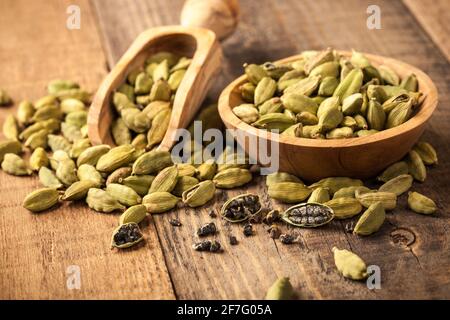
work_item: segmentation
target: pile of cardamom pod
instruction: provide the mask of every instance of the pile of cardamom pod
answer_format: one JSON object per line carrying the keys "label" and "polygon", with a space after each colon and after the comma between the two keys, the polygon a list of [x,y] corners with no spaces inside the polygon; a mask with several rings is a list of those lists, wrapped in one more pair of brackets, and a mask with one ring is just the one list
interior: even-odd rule
{"label": "pile of cardamom pod", "polygon": [[154,148],[161,142],[167,130],[171,115],[171,107],[177,90],[191,62],[191,58],[183,57],[179,58],[175,54],[168,52],[160,52],[151,56],[147,59],[143,68],[133,70],[127,75],[126,82],[119,87],[113,96],[113,106],[119,116],[113,123],[111,129],[111,133],[117,145],[130,144],[145,144],[147,150]]}
{"label": "pile of cardamom pod", "polygon": [[241,96],[245,103],[233,108],[233,113],[243,121],[257,128],[268,130],[277,130],[281,135],[319,139],[336,139],[367,136],[402,124],[412,117],[420,102],[422,93],[418,92],[418,82],[416,76],[412,74],[402,79],[390,67],[383,65],[376,67],[361,53],[354,51],[350,59],[341,55],[329,48],[323,51],[306,51],[301,54],[299,59],[291,63],[277,65],[269,62],[261,65],[249,64],[244,65],[248,81],[240,87]]}
{"label": "pile of cardamom pod", "polygon": [[[361,215],[353,231],[357,235],[368,235],[377,231],[384,222],[385,210],[392,210],[396,208],[398,197],[410,190],[414,179],[420,182],[426,181],[426,169],[425,164],[430,165],[437,164],[437,155],[435,149],[427,142],[418,142],[403,160],[388,166],[376,179],[383,184],[376,189],[371,189],[365,186],[362,180],[343,177],[334,177],[326,178],[307,186],[297,177],[287,173],[279,172],[267,176],[266,181],[269,197],[284,203],[307,203],[322,204],[332,209],[334,219],[344,219],[351,218],[359,214],[366,208],[365,212]],[[436,204],[429,198],[416,192],[409,192],[408,201],[409,208],[415,212],[423,214],[433,214],[437,209]],[[299,226],[298,222],[292,220],[290,212],[297,205],[285,211],[284,220],[294,226]],[[325,220],[328,224],[332,219],[320,220],[316,224],[308,221],[301,226],[308,226],[313,227],[323,225]]]}
{"label": "pile of cardamom pod", "polygon": [[[31,175],[36,171],[43,187],[27,195],[23,202],[24,207],[33,212],[40,212],[49,209],[62,201],[85,201],[89,207],[99,212],[124,211],[120,218],[120,225],[113,233],[112,245],[119,248],[125,248],[135,244],[143,239],[138,224],[150,213],[161,213],[171,210],[181,202],[190,207],[197,207],[203,205],[214,197],[216,188],[228,189],[242,186],[252,180],[252,173],[243,165],[219,165],[213,161],[207,161],[195,166],[189,163],[174,163],[170,152],[153,149],[147,152],[148,143],[128,143],[112,148],[108,145],[100,145],[92,146],[87,135],[87,105],[90,99],[90,94],[80,88],[77,83],[66,80],[54,80],[48,86],[48,94],[35,102],[24,101],[19,104],[16,115],[9,114],[3,124],[3,133],[7,140],[0,142],[0,161],[2,170],[10,175],[23,176]],[[217,111],[217,105],[213,104],[202,109],[196,120],[205,122],[206,127],[221,127],[221,121]],[[13,102],[2,89],[2,104],[7,105]],[[28,161],[22,157],[29,150],[31,154]],[[229,153],[231,158],[235,159],[234,154]],[[224,149],[224,158],[228,151]]]}

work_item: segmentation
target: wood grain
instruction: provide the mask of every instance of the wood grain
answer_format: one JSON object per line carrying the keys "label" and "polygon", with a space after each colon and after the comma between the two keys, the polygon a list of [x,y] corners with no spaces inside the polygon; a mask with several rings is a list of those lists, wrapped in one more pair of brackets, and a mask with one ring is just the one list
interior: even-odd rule
{"label": "wood grain", "polygon": [[[170,299],[175,298],[152,218],[148,220],[143,228],[147,241],[144,245],[145,249],[117,252],[109,249],[111,232],[117,224],[118,216],[114,214],[98,214],[81,204],[66,204],[62,207],[40,214],[33,214],[22,208],[21,203],[26,194],[40,185],[36,178],[17,178],[0,173],[0,299],[121,299],[125,298],[142,299]],[[47,82],[56,78],[67,78],[77,81],[89,90],[94,91],[106,73],[106,65],[93,12],[87,1],[46,1],[9,0],[0,2],[1,19],[0,28],[1,47],[0,52],[1,70],[0,87],[7,89],[17,102],[26,98],[34,100],[44,95]],[[81,10],[81,30],[66,29],[66,8],[71,4],[77,4]],[[81,290],[68,290],[66,283],[68,276],[65,270],[72,265],[80,266]],[[14,107],[0,109],[0,123]]]}
{"label": "wood grain", "polygon": [[403,0],[406,6],[429,35],[436,45],[443,53],[450,62],[450,27],[448,23],[450,19],[450,2],[446,0]]}
{"label": "wood grain", "polygon": [[[449,260],[449,216],[445,196],[450,190],[447,180],[450,167],[448,163],[449,153],[449,64],[437,48],[400,1],[379,1],[382,11],[382,30],[366,30],[366,9],[370,2],[353,0],[341,1],[279,1],[263,0],[259,1],[241,0],[241,22],[235,34],[222,43],[225,57],[223,75],[210,92],[211,99],[215,99],[224,85],[242,73],[242,62],[262,62],[286,57],[306,49],[319,49],[330,46],[345,50],[355,49],[392,57],[416,65],[428,73],[437,85],[442,99],[424,137],[436,146],[441,158],[439,166],[430,170],[426,183],[415,185],[415,189],[432,197],[439,203],[440,211],[436,217],[425,217],[409,212],[402,198],[395,213],[391,214],[380,232],[368,238],[361,238],[344,232],[345,222],[334,222],[327,227],[316,230],[292,229],[301,239],[297,245],[287,246],[269,239],[263,225],[255,225],[256,234],[248,239],[243,236],[241,226],[231,225],[209,217],[208,212],[213,208],[216,212],[227,198],[245,191],[260,194],[268,207],[282,207],[268,199],[265,187],[261,177],[242,190],[218,193],[215,203],[200,209],[181,208],[171,213],[154,216],[167,264],[177,296],[182,299],[214,298],[249,299],[262,298],[267,288],[279,276],[289,276],[302,299],[320,298],[351,299],[359,298],[382,299],[396,298],[407,299],[450,297]],[[140,31],[154,26],[177,23],[182,0],[156,0],[127,2],[116,0],[94,0],[99,20],[109,63],[113,64]],[[382,273],[382,290],[368,290],[364,283],[346,281],[336,273],[331,252],[333,246],[352,249],[370,264],[379,265]],[[193,234],[199,225],[215,220],[220,230],[217,236],[224,248],[224,254],[196,253],[190,247],[197,240]],[[171,227],[168,219],[178,217],[184,225],[179,228]],[[239,246],[229,246],[227,240],[229,234],[237,235]],[[415,238],[410,244],[408,238]]]}

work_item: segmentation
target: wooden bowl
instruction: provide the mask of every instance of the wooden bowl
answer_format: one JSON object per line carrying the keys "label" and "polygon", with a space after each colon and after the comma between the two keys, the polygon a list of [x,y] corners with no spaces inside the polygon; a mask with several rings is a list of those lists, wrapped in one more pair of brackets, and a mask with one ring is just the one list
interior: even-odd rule
{"label": "wooden bowl", "polygon": [[[413,73],[418,77],[419,89],[424,95],[423,102],[414,116],[402,125],[369,136],[344,139],[328,140],[322,140],[281,136],[281,135],[258,129],[242,121],[232,113],[232,109],[243,102],[240,95],[239,86],[247,81],[246,75],[240,77],[227,86],[221,94],[219,101],[219,113],[224,123],[228,129],[236,129],[235,135],[246,135],[252,139],[258,138],[258,146],[250,146],[248,140],[239,143],[251,158],[264,163],[259,156],[260,145],[265,146],[270,150],[270,141],[279,143],[279,152],[271,157],[278,157],[280,171],[292,173],[308,181],[315,181],[327,177],[342,176],[365,179],[375,176],[389,165],[403,158],[417,141],[425,129],[426,123],[431,116],[437,105],[438,97],[437,89],[431,79],[419,69],[398,60],[370,54],[365,54],[375,66],[383,64],[389,66],[402,77]],[[297,60],[300,56],[296,55],[279,61],[276,63],[285,63]],[[350,56],[352,52],[343,51],[339,52],[346,56]]]}
{"label": "wooden bowl", "polygon": [[166,26],[147,30],[141,33],[102,82],[93,99],[88,116],[88,134],[93,144],[105,144],[114,145],[110,131],[111,123],[114,118],[114,109],[111,105],[112,94],[120,85],[124,83],[129,72],[142,66],[150,54],[162,51],[168,51],[183,56],[191,57],[192,61],[177,91],[173,104],[171,117],[168,129],[158,149],[168,150],[172,147],[177,128],[186,128],[190,123],[201,105],[212,82],[212,78],[220,72],[222,52],[214,32],[203,28],[174,26]]}

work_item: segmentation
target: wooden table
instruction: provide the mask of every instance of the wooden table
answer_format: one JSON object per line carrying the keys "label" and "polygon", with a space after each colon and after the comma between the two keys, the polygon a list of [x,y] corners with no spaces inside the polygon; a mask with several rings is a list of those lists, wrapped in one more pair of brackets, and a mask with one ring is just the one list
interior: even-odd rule
{"label": "wooden table", "polygon": [[[240,74],[244,62],[262,62],[285,57],[306,49],[320,49],[330,46],[346,50],[352,48],[400,59],[421,68],[431,76],[439,89],[440,103],[423,138],[432,142],[440,155],[439,165],[429,170],[427,182],[414,185],[415,189],[435,199],[439,206],[439,214],[432,218],[407,211],[403,197],[396,212],[389,215],[380,232],[370,237],[363,238],[344,232],[345,222],[334,222],[327,227],[315,230],[292,230],[301,236],[298,244],[289,246],[270,240],[263,226],[256,224],[256,235],[244,239],[240,227],[227,225],[218,218],[212,220],[207,213],[212,209],[218,209],[225,198],[244,191],[236,190],[218,195],[217,203],[198,210],[183,209],[149,218],[143,227],[147,241],[140,249],[117,252],[109,250],[110,235],[118,220],[118,215],[96,213],[79,204],[65,204],[60,208],[39,214],[31,214],[20,206],[24,196],[39,185],[36,178],[19,178],[0,173],[0,299],[257,299],[263,297],[267,289],[278,276],[289,276],[300,299],[391,299],[450,298],[450,253],[448,195],[450,191],[450,62],[449,20],[450,6],[447,0],[432,0],[376,1],[381,8],[382,30],[368,30],[366,25],[368,1],[282,0],[241,0],[242,18],[237,32],[223,43],[225,59],[222,76],[210,93],[210,100],[216,99],[224,85]],[[0,4],[0,86],[8,90],[16,101],[27,98],[34,100],[45,94],[45,83],[54,78],[71,78],[93,91],[140,31],[155,26],[178,23],[182,0],[51,0],[2,0]],[[352,249],[369,263],[381,267],[381,290],[369,290],[364,283],[345,280],[335,270],[331,250],[333,246]],[[195,230],[200,224],[215,220],[220,230],[218,237],[225,249],[223,254],[201,254],[191,250]],[[67,8],[72,3],[81,8],[81,30],[66,29]],[[80,266],[81,289],[67,289],[68,269],[70,265]],[[261,194],[265,206],[272,206],[262,180],[258,180],[244,190]],[[227,240],[231,232],[239,238],[239,245],[231,248]],[[167,221],[175,216],[183,222],[182,228],[174,228]],[[13,111],[15,107],[0,109],[0,120]]]}

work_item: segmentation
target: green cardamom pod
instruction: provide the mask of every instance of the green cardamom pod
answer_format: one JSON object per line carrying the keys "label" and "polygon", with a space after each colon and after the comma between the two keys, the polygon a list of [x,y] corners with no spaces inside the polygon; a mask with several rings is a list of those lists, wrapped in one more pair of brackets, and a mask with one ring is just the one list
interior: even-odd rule
{"label": "green cardamom pod", "polygon": [[281,98],[282,103],[285,108],[296,113],[304,112],[302,111],[313,113],[311,114],[316,114],[318,109],[317,103],[311,98],[307,96],[299,94],[294,93],[284,94]]}
{"label": "green cardamom pod", "polygon": [[354,116],[354,119],[357,125],[358,129],[363,130],[367,130],[368,128],[368,124],[365,118],[361,115],[358,114]]}
{"label": "green cardamom pod", "polygon": [[161,213],[166,212],[172,209],[176,206],[179,201],[179,198],[175,196],[168,192],[162,191],[164,192],[156,192],[146,195],[143,199],[142,204],[146,206],[148,212],[152,214],[155,213]]}
{"label": "green cardamom pod", "polygon": [[294,84],[290,85],[289,87],[284,90],[284,94],[287,94],[294,93],[307,96],[311,96],[313,92],[315,92],[319,86],[321,80],[321,76],[319,75],[317,76],[311,76],[300,80]]}
{"label": "green cardamom pod", "polygon": [[175,166],[168,167],[159,172],[156,176],[151,185],[149,190],[149,194],[153,193],[154,192],[163,192],[161,191],[170,192],[174,189],[178,179],[178,169],[177,165],[173,165]]}
{"label": "green cardamom pod", "polygon": [[361,109],[363,101],[363,98],[362,94],[358,92],[346,97],[347,98],[343,99],[342,106],[342,112],[346,115],[353,115],[358,113]]}
{"label": "green cardamom pod", "polygon": [[343,118],[343,114],[341,110],[334,108],[328,108],[318,117],[319,123],[318,121],[319,130],[323,133],[327,131],[331,130],[335,128],[342,122]]}
{"label": "green cardamom pod", "polygon": [[[137,75],[135,82],[134,89],[134,93],[140,95],[142,95],[150,93],[150,91],[153,85],[154,81],[144,72],[142,72]],[[165,73],[166,78],[160,78],[166,80],[167,80],[168,70],[167,65],[167,61],[165,65],[166,67],[166,75]]]}
{"label": "green cardamom pod", "polygon": [[171,117],[171,109],[167,109],[162,111],[156,115],[152,122],[152,126],[148,132],[147,137],[148,142],[147,149],[151,149],[154,146],[162,141],[165,135],[169,125]]}
{"label": "green cardamom pod", "polygon": [[8,174],[17,176],[30,175],[32,172],[27,166],[25,162],[22,158],[17,155],[13,153],[6,153],[3,158],[3,160],[1,164],[1,168]]}
{"label": "green cardamom pod", "polygon": [[410,173],[414,178],[414,179],[420,182],[424,182],[426,178],[427,174],[426,172],[426,168],[423,161],[419,154],[416,151],[412,150],[408,153],[407,161],[409,174]]}
{"label": "green cardamom pod", "polygon": [[266,176],[266,184],[268,187],[274,184],[282,182],[293,182],[303,184],[303,182],[297,177],[291,174],[284,172],[276,172]]}
{"label": "green cardamom pod", "polygon": [[57,99],[55,95],[49,94],[51,95],[47,95],[40,98],[34,103],[36,109],[39,109],[48,105],[56,105],[57,103]]}
{"label": "green cardamom pod", "polygon": [[438,162],[437,152],[436,151],[430,143],[424,142],[418,142],[414,145],[413,150],[419,155],[422,160],[424,164],[429,165],[437,164]]}
{"label": "green cardamom pod", "polygon": [[10,153],[18,154],[22,153],[22,145],[19,141],[13,140],[9,140],[5,141],[0,141],[0,162],[2,162],[5,155],[5,154]]}
{"label": "green cardamom pod", "polygon": [[244,122],[249,124],[254,122],[258,120],[259,116],[259,112],[257,108],[252,104],[243,104],[233,108],[233,112],[238,118]]}
{"label": "green cardamom pod", "polygon": [[385,65],[382,65],[378,67],[378,69],[379,71],[384,83],[395,86],[398,86],[400,83],[400,79],[399,77],[394,70],[389,67]]}
{"label": "green cardamom pod", "polygon": [[362,280],[366,279],[368,275],[367,272],[367,268],[365,262],[358,256],[350,251],[343,249],[341,250],[333,246],[332,250],[334,254],[335,265],[340,273],[345,277],[354,280]]}
{"label": "green cardamom pod", "polygon": [[147,145],[148,144],[146,135],[144,134],[139,134],[135,136],[135,137],[131,142],[131,143],[135,148],[137,150],[145,150],[145,149]]}
{"label": "green cardamom pod", "polygon": [[95,166],[96,166],[98,161],[104,154],[108,153],[111,149],[112,148],[108,145],[96,145],[98,146],[93,146],[88,148],[82,152],[79,156],[77,160],[77,164],[79,168],[82,164],[89,164]]}
{"label": "green cardamom pod", "polygon": [[127,166],[128,167],[122,167],[115,170],[111,173],[109,175],[106,181],[106,185],[108,185],[111,183],[120,183],[121,180],[126,178],[130,176],[132,173],[132,168]]}
{"label": "green cardamom pod", "polygon": [[215,175],[217,171],[217,164],[211,159],[212,160],[208,160],[201,164],[196,168],[196,173],[195,175],[198,180],[203,181],[208,180],[212,180]]}
{"label": "green cardamom pod", "polygon": [[336,61],[329,61],[317,66],[313,69],[311,71],[308,76],[320,76],[323,78],[328,77],[332,77],[337,78],[339,75],[340,66],[338,62]]}
{"label": "green cardamom pod", "polygon": [[73,142],[79,140],[83,138],[83,135],[79,127],[76,126],[65,122],[61,123],[61,130],[62,136],[72,143]]}
{"label": "green cardamom pod", "polygon": [[271,198],[278,200],[285,203],[297,203],[302,201],[306,199],[311,195],[312,189],[308,188],[304,184],[296,182],[280,182],[272,184],[268,187],[268,193]]}
{"label": "green cardamom pod", "polygon": [[381,130],[384,128],[386,120],[386,115],[381,105],[375,99],[371,99],[368,106],[367,113],[367,121],[370,129]]}
{"label": "green cardamom pod", "polygon": [[49,94],[51,95],[56,94],[60,91],[69,89],[80,88],[79,84],[75,82],[70,80],[65,80],[57,79],[49,82],[47,88]]}
{"label": "green cardamom pod", "polygon": [[298,113],[296,116],[297,121],[303,125],[306,126],[317,125],[319,120],[318,119],[316,115],[312,113],[303,111],[303,112]]}
{"label": "green cardamom pod", "polygon": [[153,75],[152,73],[153,79],[155,81],[157,81],[161,79],[166,80],[168,80],[169,76],[169,66],[167,58],[158,64],[153,71]]}
{"label": "green cardamom pod", "polygon": [[268,290],[265,297],[265,300],[289,300],[293,298],[294,292],[294,291],[288,277],[283,277],[277,279]]}
{"label": "green cardamom pod", "polygon": [[25,141],[24,146],[34,150],[37,148],[47,148],[48,142],[48,137],[50,136],[48,130],[44,129],[34,133]]}
{"label": "green cardamom pod", "polygon": [[324,203],[327,206],[331,208],[334,212],[336,219],[345,219],[350,218],[358,214],[362,211],[362,205],[358,200],[354,198],[349,198],[343,197],[341,198],[334,198]]}
{"label": "green cardamom pod", "polygon": [[282,136],[301,137],[302,137],[303,125],[300,123],[296,124],[295,124],[289,127],[281,133]]}
{"label": "green cardamom pod", "polygon": [[377,178],[377,180],[382,182],[386,182],[400,175],[408,174],[409,172],[409,168],[407,162],[403,161],[401,161],[393,164],[386,168]]}
{"label": "green cardamom pod", "polygon": [[131,145],[124,145],[113,148],[99,158],[96,165],[96,169],[101,172],[106,172],[108,173],[129,163],[132,159],[133,155],[135,151],[134,147]]}
{"label": "green cardamom pod", "polygon": [[400,87],[408,91],[415,92],[418,90],[418,82],[417,78],[415,74],[410,74],[410,75],[404,78],[403,79],[400,84]]}
{"label": "green cardamom pod", "polygon": [[363,83],[363,78],[364,76],[362,71],[360,68],[356,68],[351,70],[348,74],[340,83],[333,94],[333,97],[338,97],[340,102],[341,102],[346,98],[354,94],[359,92]]}
{"label": "green cardamom pod", "polygon": [[49,160],[48,156],[46,152],[43,148],[36,148],[30,157],[29,162],[30,169],[34,171],[39,171],[41,167],[47,167],[49,164]]}
{"label": "green cardamom pod", "polygon": [[215,193],[216,188],[214,182],[210,180],[205,180],[183,192],[182,195],[182,201],[187,205],[191,207],[197,207],[201,206],[205,204],[213,198]]}
{"label": "green cardamom pod", "polygon": [[47,187],[55,189],[59,189],[63,187],[64,186],[58,179],[53,171],[46,167],[41,167],[39,170],[38,174],[40,183],[45,187]]}
{"label": "green cardamom pod", "polygon": [[350,127],[339,127],[341,128],[336,128],[326,133],[326,138],[329,139],[337,139],[350,138],[354,136],[353,129]]}
{"label": "green cardamom pod", "polygon": [[34,107],[30,101],[23,101],[19,103],[17,110],[17,118],[18,122],[22,125],[26,125],[32,122],[32,119],[35,112],[35,108]]}
{"label": "green cardamom pod", "polygon": [[379,230],[383,223],[385,219],[385,211],[381,202],[375,202],[367,208],[367,210],[362,214],[354,228],[353,233],[360,235],[369,235]]}
{"label": "green cardamom pod", "polygon": [[140,229],[139,228],[138,224],[133,222],[128,222],[130,223],[123,224],[116,228],[113,232],[111,240],[111,248],[125,249],[137,244],[143,240],[144,238]]}
{"label": "green cardamom pod", "polygon": [[411,175],[407,174],[402,174],[404,175],[399,175],[383,184],[379,189],[379,191],[384,192],[390,192],[394,193],[398,196],[399,196],[410,189],[412,185],[413,181],[413,177]]}
{"label": "green cardamom pod", "polygon": [[7,92],[3,89],[0,89],[0,106],[6,106],[12,104],[13,102],[11,98]]}
{"label": "green cardamom pod", "polygon": [[67,100],[63,100],[60,105],[61,109],[61,110],[64,114],[68,114],[74,112],[82,111],[86,111],[86,107],[84,103],[82,101],[75,99],[65,99]]}
{"label": "green cardamom pod", "polygon": [[405,103],[412,99],[410,97],[408,94],[404,93],[398,95],[396,95],[390,98],[383,103],[382,107],[386,114],[388,114],[397,106],[401,103]]}
{"label": "green cardamom pod", "polygon": [[408,197],[408,204],[409,208],[413,210],[414,212],[424,214],[432,214],[436,212],[437,211],[437,207],[434,201],[431,199],[417,192],[409,192]]}
{"label": "green cardamom pod", "polygon": [[69,124],[74,125],[80,128],[85,125],[87,124],[87,118],[88,114],[86,110],[81,110],[83,111],[77,111],[71,112],[66,115],[65,122]]}
{"label": "green cardamom pod", "polygon": [[361,180],[344,177],[332,177],[328,178],[325,178],[309,186],[310,188],[314,189],[320,187],[322,187],[328,189],[330,193],[330,195],[332,195],[340,189],[347,187],[354,186],[363,186],[363,182]]}
{"label": "green cardamom pod", "polygon": [[195,178],[190,176],[179,176],[179,177],[175,186],[171,193],[178,197],[182,197],[183,192],[191,188],[199,183],[198,179]]}
{"label": "green cardamom pod", "polygon": [[255,89],[254,101],[256,106],[260,105],[269,99],[273,97],[274,93],[276,92],[277,86],[276,81],[269,77],[263,77],[258,83]]}
{"label": "green cardamom pod", "polygon": [[295,120],[291,117],[287,115],[279,113],[269,113],[264,115],[263,115],[255,122],[252,125],[258,128],[269,130],[278,130],[282,132],[289,127],[294,124],[295,124]]}
{"label": "green cardamom pod", "polygon": [[58,166],[56,170],[56,176],[65,186],[69,186],[78,181],[77,172],[77,170],[75,164],[72,160],[64,160],[60,162],[59,162]]}
{"label": "green cardamom pod", "polygon": [[249,65],[244,65],[245,70],[245,74],[246,74],[249,81],[255,85],[256,85],[264,78],[268,76],[267,72],[264,69],[264,68],[258,65],[254,64],[247,64]]}
{"label": "green cardamom pod", "polygon": [[349,187],[345,187],[340,189],[334,193],[333,198],[333,199],[342,198],[354,198],[356,197],[356,193],[357,191],[360,195],[361,194],[372,191],[370,189],[364,186],[351,186]]}
{"label": "green cardamom pod", "polygon": [[254,102],[254,95],[256,87],[253,83],[249,82],[247,82],[240,86],[239,88],[241,95],[242,98],[245,102],[252,103]]}
{"label": "green cardamom pod", "polygon": [[120,225],[121,225],[129,223],[134,223],[138,224],[144,220],[146,218],[147,214],[147,210],[145,206],[140,204],[136,205],[129,208],[120,216],[119,221]]}
{"label": "green cardamom pod", "polygon": [[252,175],[250,171],[246,169],[238,168],[230,168],[219,172],[214,176],[213,180],[217,188],[227,189],[231,189],[233,188],[242,186],[248,183],[252,180]]}
{"label": "green cardamom pod", "polygon": [[323,78],[319,86],[318,93],[319,96],[329,97],[332,96],[339,84],[339,80],[337,78],[333,77],[326,77],[324,78]]}
{"label": "green cardamom pod", "polygon": [[411,99],[406,102],[401,102],[390,111],[387,117],[386,124],[386,129],[392,128],[400,125],[409,120],[413,112],[413,100]]}
{"label": "green cardamom pod", "polygon": [[109,194],[105,191],[97,188],[90,188],[86,198],[86,202],[90,208],[96,211],[101,212],[107,213],[112,212],[116,210],[123,210],[126,208]]}
{"label": "green cardamom pod", "polygon": [[97,171],[95,167],[89,164],[83,164],[77,168],[77,176],[80,181],[89,180],[94,181],[97,185],[98,187],[103,186],[105,182],[101,174]]}
{"label": "green cardamom pod", "polygon": [[166,80],[160,79],[156,81],[155,81],[151,89],[150,94],[150,100],[153,101],[158,101],[156,100],[163,101],[170,101],[171,93],[171,89],[169,85]]}
{"label": "green cardamom pod", "polygon": [[150,187],[155,177],[150,175],[134,175],[121,179],[120,183],[133,189],[138,195],[143,196],[147,195]]}
{"label": "green cardamom pod", "polygon": [[177,70],[171,74],[168,80],[168,83],[172,91],[176,91],[179,87],[183,78],[185,77],[186,71],[185,69],[179,69],[181,70]]}
{"label": "green cardamom pod", "polygon": [[133,189],[127,186],[115,183],[109,183],[106,188],[106,192],[110,195],[120,203],[128,207],[136,205],[141,203],[142,199]]}
{"label": "green cardamom pod", "polygon": [[152,150],[152,151],[145,153],[138,158],[134,163],[132,169],[132,174],[135,175],[152,174],[160,171],[167,167],[171,166],[173,163],[171,155],[168,151],[164,151]]}
{"label": "green cardamom pod", "polygon": [[356,198],[363,206],[367,208],[371,206],[372,204],[377,202],[381,202],[385,210],[392,210],[396,207],[397,201],[397,196],[395,193],[389,192],[383,192],[380,191],[376,192],[368,192],[361,194],[357,192],[356,193]]}
{"label": "green cardamom pod", "polygon": [[334,56],[333,51],[331,48],[327,48],[326,50],[315,53],[312,57],[308,59],[304,67],[305,73],[309,75],[314,68],[327,62],[330,62],[334,60]]}
{"label": "green cardamom pod", "polygon": [[15,117],[11,114],[7,115],[4,121],[2,129],[3,129],[3,134],[6,139],[13,140],[18,140],[19,132],[19,130],[17,122]]}
{"label": "green cardamom pod", "polygon": [[33,212],[40,212],[48,209],[52,207],[58,203],[59,197],[59,193],[56,189],[52,188],[42,188],[32,192],[26,196],[23,202],[23,207]]}
{"label": "green cardamom pod", "polygon": [[61,119],[63,115],[61,110],[59,106],[55,105],[46,105],[42,107],[37,109],[32,118],[32,121],[35,122],[42,121],[50,119]]}
{"label": "green cardamom pod", "polygon": [[84,150],[85,151],[87,148],[91,147],[90,139],[88,138],[84,138],[82,139],[76,140],[73,144],[71,149],[69,153],[69,156],[74,159],[78,158]]}
{"label": "green cardamom pod", "polygon": [[81,180],[83,181],[78,181],[69,186],[62,197],[61,196],[61,200],[68,201],[73,201],[80,200],[85,198],[90,188],[96,188],[100,186],[94,181],[92,180]]}
{"label": "green cardamom pod", "polygon": [[67,153],[69,153],[72,147],[71,143],[65,138],[62,136],[50,134],[49,133],[47,137],[48,143],[48,145],[51,149],[54,152],[58,150],[62,150],[66,152]]}
{"label": "green cardamom pod", "polygon": [[279,97],[275,97],[266,101],[258,107],[260,115],[264,115],[270,113],[279,113],[283,112],[283,104],[280,98]]}
{"label": "green cardamom pod", "polygon": [[325,188],[319,187],[315,189],[314,189],[311,194],[307,202],[310,203],[318,203],[322,204],[330,200],[330,196],[328,190]]}

